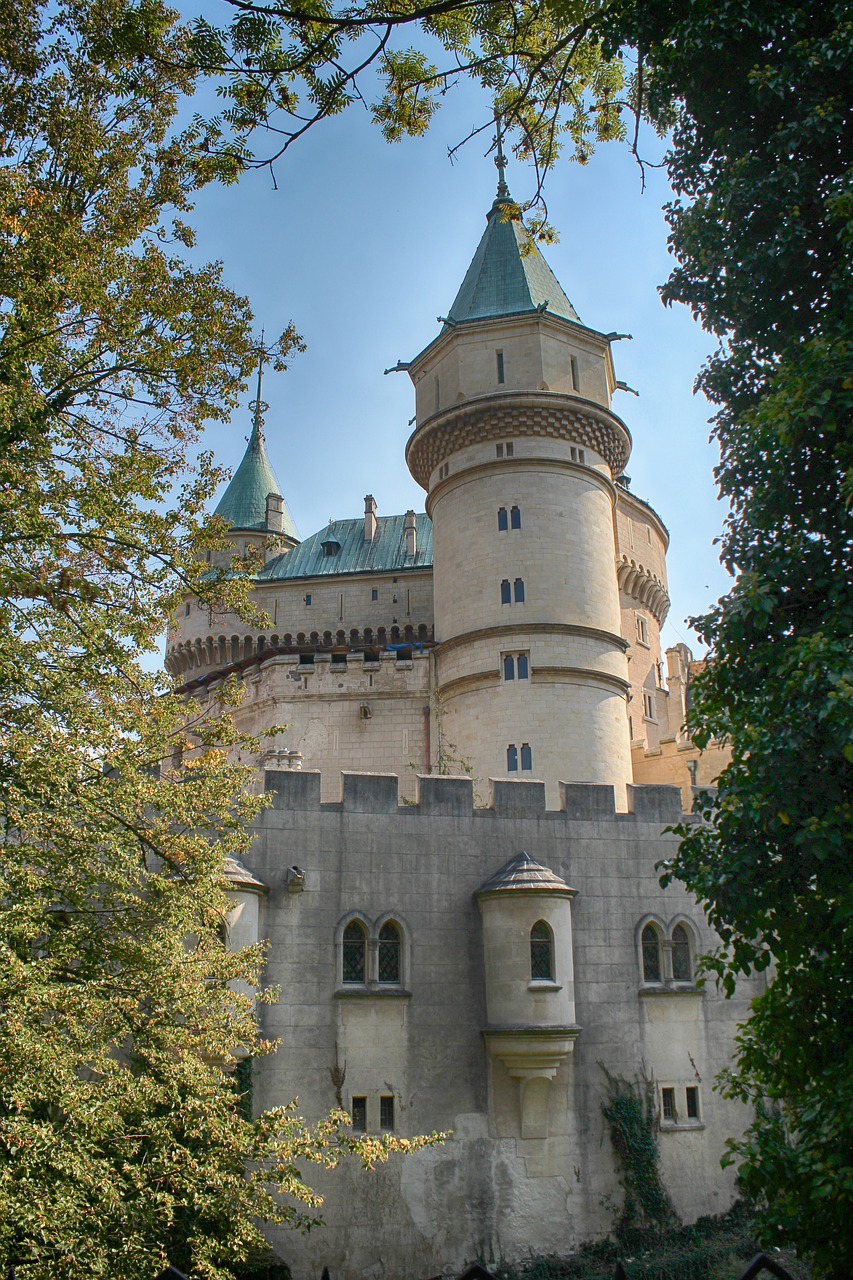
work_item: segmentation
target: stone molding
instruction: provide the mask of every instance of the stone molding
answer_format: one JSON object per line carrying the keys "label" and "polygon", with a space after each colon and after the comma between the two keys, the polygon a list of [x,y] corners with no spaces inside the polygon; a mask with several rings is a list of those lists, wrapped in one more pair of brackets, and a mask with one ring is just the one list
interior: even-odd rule
{"label": "stone molding", "polygon": [[518,635],[541,634],[567,635],[596,640],[624,653],[630,648],[630,643],[620,635],[606,630],[579,624],[548,622],[518,622],[493,626],[465,632],[437,642],[432,648],[439,659],[443,654],[457,647],[478,641]]}
{"label": "stone molding", "polygon": [[[615,691],[624,697],[630,691],[630,682],[619,677],[593,668],[569,666],[532,667],[530,677],[531,683],[581,683],[601,686],[610,692]],[[443,682],[439,679],[438,686],[442,699],[450,699],[463,693],[477,689],[495,687],[500,684],[500,673],[491,670],[472,673]]]}
{"label": "stone molding", "polygon": [[638,603],[648,608],[661,626],[669,611],[670,601],[666,587],[659,577],[648,568],[624,554],[617,562],[617,578],[620,589]]}
{"label": "stone molding", "polygon": [[[526,466],[537,471],[554,471],[574,473],[580,478],[602,490],[615,508],[618,499],[616,485],[600,471],[587,464],[552,458],[522,457],[513,457],[512,462]],[[508,464],[506,459],[496,459],[472,464],[451,473],[432,488],[427,496],[425,505],[427,513],[432,520],[432,511],[437,499],[453,487],[455,482],[461,479],[468,481],[506,468]]]}
{"label": "stone molding", "polygon": [[593,402],[548,392],[508,392],[478,398],[433,415],[418,426],[406,445],[406,462],[413,477],[425,490],[429,490],[429,478],[436,466],[452,452],[473,444],[513,437],[541,437],[565,440],[593,450],[606,460],[615,478],[622,473],[630,455],[631,437],[626,425],[612,412]]}

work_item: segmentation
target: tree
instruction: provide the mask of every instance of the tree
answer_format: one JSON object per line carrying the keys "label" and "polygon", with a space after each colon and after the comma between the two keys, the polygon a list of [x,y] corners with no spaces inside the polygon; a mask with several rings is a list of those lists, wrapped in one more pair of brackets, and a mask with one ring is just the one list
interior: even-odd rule
{"label": "tree", "polygon": [[[368,1164],[410,1144],[353,1141],[338,1114],[310,1130],[286,1107],[251,1120],[234,1065],[273,1048],[258,1035],[254,1004],[263,998],[260,949],[232,954],[221,939],[227,911],[223,859],[247,849],[246,825],[261,804],[227,754],[236,737],[226,711],[212,724],[186,722],[187,711],[139,661],[155,647],[168,609],[188,590],[211,607],[246,608],[246,582],[235,573],[206,574],[203,550],[222,536],[203,516],[216,474],[204,457],[194,473],[187,465],[203,421],[226,414],[254,357],[248,304],[225,289],[217,265],[190,270],[181,254],[192,235],[182,219],[199,184],[235,172],[229,156],[206,157],[196,149],[193,130],[171,134],[178,98],[193,91],[194,74],[182,69],[188,36],[158,0],[25,1],[3,7],[0,28],[0,434],[0,796],[3,842],[0,863],[0,1264],[34,1278],[121,1275],[149,1279],[167,1259],[199,1276],[222,1276],[257,1243],[259,1217],[304,1224],[315,1219],[318,1201],[299,1173],[307,1160],[332,1163],[352,1151]],[[279,364],[298,339],[291,329],[276,347]]]}
{"label": "tree", "polygon": [[[244,146],[254,124],[273,127],[273,143],[257,160],[267,162],[321,118],[362,95],[365,68],[373,63],[382,83],[372,110],[388,136],[420,132],[457,74],[479,79],[515,137],[517,153],[534,158],[542,178],[567,130],[582,161],[594,140],[625,135],[619,112],[631,111],[636,154],[641,118],[672,134],[667,166],[676,196],[668,211],[676,267],[662,290],[665,303],[684,302],[720,342],[698,382],[717,409],[713,429],[722,454],[717,480],[732,509],[721,540],[722,558],[737,578],[732,592],[695,624],[715,656],[695,690],[692,731],[700,746],[714,736],[729,739],[734,758],[701,808],[705,824],[684,827],[682,845],[664,877],[681,879],[700,897],[724,944],[709,966],[729,992],[740,974],[773,968],[770,984],[743,1030],[728,1091],[757,1103],[756,1121],[733,1150],[745,1187],[764,1202],[768,1240],[793,1242],[826,1277],[853,1272],[853,1059],[848,1030],[853,1023],[853,878],[850,871],[853,696],[853,527],[853,380],[850,273],[853,236],[850,87],[853,77],[853,31],[846,6],[835,0],[815,7],[796,0],[618,0],[604,4],[466,3],[462,0],[350,6],[229,0],[239,13],[228,37],[199,25],[197,50],[228,82],[231,109],[211,124],[211,140],[219,146],[236,130]],[[391,46],[410,28],[435,55]],[[300,75],[312,107],[298,101]]]}

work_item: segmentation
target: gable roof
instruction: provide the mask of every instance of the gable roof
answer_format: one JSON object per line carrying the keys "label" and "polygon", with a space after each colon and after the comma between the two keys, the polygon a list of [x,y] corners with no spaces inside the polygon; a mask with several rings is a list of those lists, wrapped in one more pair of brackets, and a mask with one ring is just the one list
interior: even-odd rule
{"label": "gable roof", "polygon": [[372,540],[364,539],[364,519],[355,519],[332,521],[321,530],[268,563],[258,575],[259,581],[278,581],[299,578],[330,577],[346,574],[402,572],[432,568],[432,523],[424,512],[416,516],[416,553],[413,558],[406,555],[405,515],[378,517],[376,533]]}

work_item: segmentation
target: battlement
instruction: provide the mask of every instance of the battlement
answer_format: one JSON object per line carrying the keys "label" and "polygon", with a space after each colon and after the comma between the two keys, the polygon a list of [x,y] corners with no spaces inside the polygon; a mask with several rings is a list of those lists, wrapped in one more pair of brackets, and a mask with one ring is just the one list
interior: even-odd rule
{"label": "battlement", "polygon": [[333,803],[320,803],[321,775],[319,771],[265,770],[264,789],[272,798],[272,809],[293,811],[324,810],[366,814],[419,813],[429,816],[463,817],[484,814],[510,818],[537,818],[578,822],[629,821],[662,825],[679,821],[683,816],[680,788],[666,785],[628,785],[628,812],[617,811],[613,786],[586,783],[559,783],[560,808],[546,810],[544,781],[489,779],[490,804],[475,807],[473,783],[471,777],[447,775],[417,775],[417,800],[401,802],[398,776],[394,774],[342,772],[342,801]]}

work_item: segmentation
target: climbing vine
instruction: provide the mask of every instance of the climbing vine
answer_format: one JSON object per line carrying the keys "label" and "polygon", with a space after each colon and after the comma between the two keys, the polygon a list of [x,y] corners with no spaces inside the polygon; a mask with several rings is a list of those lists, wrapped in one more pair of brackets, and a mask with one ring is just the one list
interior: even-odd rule
{"label": "climbing vine", "polygon": [[608,1093],[602,1104],[602,1112],[607,1123],[611,1142],[620,1168],[620,1180],[625,1197],[616,1235],[623,1235],[634,1230],[661,1231],[676,1226],[678,1219],[660,1176],[657,1137],[657,1116],[655,1108],[653,1083],[649,1080],[628,1081],[611,1073],[600,1063],[607,1079]]}

